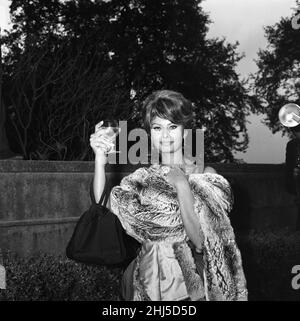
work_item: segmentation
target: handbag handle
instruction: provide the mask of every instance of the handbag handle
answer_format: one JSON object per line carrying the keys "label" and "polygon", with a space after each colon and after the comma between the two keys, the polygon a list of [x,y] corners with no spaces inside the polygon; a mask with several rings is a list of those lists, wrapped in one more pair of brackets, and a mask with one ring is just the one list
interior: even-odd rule
{"label": "handbag handle", "polygon": [[104,201],[103,206],[106,207],[110,193],[110,184],[106,178],[106,181],[105,186],[101,196],[100,199],[99,203],[96,203],[95,196],[94,198],[93,185],[93,178],[90,185],[90,195],[92,203],[97,205],[101,205],[104,199]]}
{"label": "handbag handle", "polygon": [[104,200],[103,205],[105,207],[106,207],[110,193],[110,185],[107,180],[106,178],[106,181],[103,193],[102,193],[99,204],[102,204],[103,199]]}

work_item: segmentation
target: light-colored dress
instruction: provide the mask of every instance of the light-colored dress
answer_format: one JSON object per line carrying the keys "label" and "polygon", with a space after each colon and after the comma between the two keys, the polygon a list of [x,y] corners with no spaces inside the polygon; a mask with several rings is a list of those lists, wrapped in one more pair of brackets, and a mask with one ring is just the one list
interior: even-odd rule
{"label": "light-colored dress", "polygon": [[166,177],[170,169],[169,166],[155,164],[148,167],[141,167],[131,174],[123,178],[119,186],[115,186],[111,192],[111,210],[119,219],[126,232],[142,244],[138,255],[127,268],[122,278],[122,292],[124,300],[131,300],[174,301],[187,299],[194,300],[247,300],[246,282],[243,270],[240,252],[236,245],[234,233],[228,215],[232,207],[233,199],[230,185],[224,177],[218,174],[208,173],[201,174],[189,173],[187,177],[194,199],[194,211],[199,220],[204,238],[203,260],[204,264],[203,269],[199,271],[182,220],[176,189],[168,183]]}

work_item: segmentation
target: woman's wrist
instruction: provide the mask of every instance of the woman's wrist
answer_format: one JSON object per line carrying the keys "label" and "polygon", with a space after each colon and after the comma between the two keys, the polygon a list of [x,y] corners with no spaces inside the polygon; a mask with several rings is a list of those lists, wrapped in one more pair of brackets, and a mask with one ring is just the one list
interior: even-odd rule
{"label": "woman's wrist", "polygon": [[102,165],[104,166],[107,162],[107,156],[104,154],[96,154],[95,157],[95,161],[98,165]]}

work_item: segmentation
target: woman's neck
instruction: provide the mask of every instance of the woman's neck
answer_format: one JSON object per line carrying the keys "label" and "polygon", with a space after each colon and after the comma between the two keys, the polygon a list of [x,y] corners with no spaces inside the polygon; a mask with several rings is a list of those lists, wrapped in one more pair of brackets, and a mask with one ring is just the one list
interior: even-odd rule
{"label": "woman's neck", "polygon": [[164,165],[173,165],[178,164],[176,165],[181,165],[185,164],[184,158],[182,152],[177,152],[179,153],[162,153],[161,156],[161,163]]}

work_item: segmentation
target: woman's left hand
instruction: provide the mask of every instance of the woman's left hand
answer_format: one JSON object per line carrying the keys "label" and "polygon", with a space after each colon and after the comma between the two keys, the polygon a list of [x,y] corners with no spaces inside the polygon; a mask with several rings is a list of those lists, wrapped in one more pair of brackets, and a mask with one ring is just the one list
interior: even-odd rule
{"label": "woman's left hand", "polygon": [[181,169],[177,166],[172,166],[174,167],[171,167],[169,172],[166,177],[167,181],[172,185],[177,188],[182,184],[183,184],[187,183],[187,179],[186,176]]}

